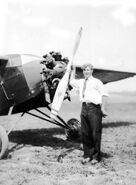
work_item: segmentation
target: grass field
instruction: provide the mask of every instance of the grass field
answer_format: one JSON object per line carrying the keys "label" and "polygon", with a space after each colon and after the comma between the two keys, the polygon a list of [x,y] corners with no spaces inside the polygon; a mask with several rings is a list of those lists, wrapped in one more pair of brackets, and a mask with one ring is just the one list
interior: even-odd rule
{"label": "grass field", "polygon": [[[0,185],[47,185],[45,184],[54,185],[103,185],[136,185],[136,93],[111,93],[107,105],[108,116],[103,119],[102,149],[102,160],[99,164],[92,166],[88,164],[83,166],[80,161],[81,161],[83,153],[80,147],[80,143],[67,141],[65,137],[64,129],[30,116],[26,115],[19,121],[14,131],[10,135],[9,158],[0,161]],[[66,102],[63,105],[60,114],[66,121],[71,118],[79,118],[81,106],[77,96],[72,95],[72,103]],[[16,115],[10,118],[2,117],[0,119],[1,124],[8,128],[14,123],[17,118]],[[64,157],[63,164],[57,161],[59,154],[63,151],[67,151],[66,156]]]}

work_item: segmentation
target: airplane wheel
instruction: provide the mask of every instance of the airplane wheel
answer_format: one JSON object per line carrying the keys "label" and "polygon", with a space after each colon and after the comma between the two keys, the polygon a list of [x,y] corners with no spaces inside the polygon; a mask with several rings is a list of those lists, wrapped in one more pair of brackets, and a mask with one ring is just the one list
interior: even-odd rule
{"label": "airplane wheel", "polygon": [[65,129],[66,136],[68,140],[74,140],[81,139],[81,124],[80,123],[77,119],[73,118],[69,120],[68,120],[67,124],[72,128],[70,129]]}
{"label": "airplane wheel", "polygon": [[5,130],[1,125],[0,127],[0,159],[1,159],[7,154],[8,146],[9,141],[8,138],[7,134]]}

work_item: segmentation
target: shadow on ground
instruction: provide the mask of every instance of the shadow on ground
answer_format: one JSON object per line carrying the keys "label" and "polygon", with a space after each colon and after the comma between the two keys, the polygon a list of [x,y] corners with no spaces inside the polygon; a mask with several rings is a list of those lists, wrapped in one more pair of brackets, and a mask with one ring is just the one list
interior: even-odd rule
{"label": "shadow on ground", "polygon": [[[60,137],[60,135],[64,135],[65,133],[64,129],[62,128],[50,128],[46,129],[44,128],[42,129],[32,129],[17,131],[12,131],[9,136],[9,140],[12,142],[20,144],[29,144],[35,146],[44,146],[59,147],[63,145],[64,145],[65,140]],[[59,137],[56,136],[59,135]]]}
{"label": "shadow on ground", "polygon": [[[62,157],[64,157],[76,149],[81,150],[82,150],[81,144],[82,143],[77,140],[72,141],[66,140],[65,134],[65,130],[62,128],[43,128],[41,129],[32,129],[17,131],[12,131],[9,136],[9,139],[11,143],[11,147],[9,151],[9,154],[13,152],[14,151],[19,150],[27,145],[36,146],[43,146],[52,147],[55,149],[61,149],[60,155],[59,154],[58,160],[60,156]],[[104,126],[105,128],[121,126],[127,126],[132,124],[130,123],[123,123],[119,122],[121,123],[106,123]],[[102,153],[102,159],[112,157],[112,155],[107,153]]]}
{"label": "shadow on ground", "polygon": [[[13,143],[15,144],[11,149],[11,151],[15,149],[15,150],[21,146],[22,147],[26,145],[39,146],[49,146],[54,148],[55,149],[59,148],[59,147],[72,150],[71,149],[73,146],[75,150],[76,149],[80,149],[80,143],[78,140],[70,141],[66,140],[65,134],[65,130],[62,128],[57,127],[59,128],[54,127],[56,128],[48,128],[36,129],[32,129],[17,131],[12,131],[9,136],[9,140]],[[103,123],[103,127],[104,129],[113,128],[124,126],[128,126],[136,123],[126,122],[106,122],[108,123]]]}
{"label": "shadow on ground", "polygon": [[111,122],[103,123],[103,128],[107,128],[105,129],[109,128],[120,127],[125,126],[129,126],[135,124],[136,124],[135,122],[124,122],[120,121],[122,122]]}

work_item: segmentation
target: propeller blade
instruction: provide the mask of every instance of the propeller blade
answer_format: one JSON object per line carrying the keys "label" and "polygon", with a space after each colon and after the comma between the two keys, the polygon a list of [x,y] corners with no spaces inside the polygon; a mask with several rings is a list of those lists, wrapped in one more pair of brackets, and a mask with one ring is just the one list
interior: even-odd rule
{"label": "propeller blade", "polygon": [[81,39],[82,33],[82,27],[81,27],[78,32],[77,36],[73,50],[72,56],[72,60],[70,60],[68,64],[67,69],[64,75],[60,81],[56,90],[52,104],[51,112],[50,117],[50,118],[55,119],[58,114],[59,111],[61,107],[62,103],[63,102],[66,91],[69,81],[70,74],[71,70],[71,65],[73,65],[73,61],[79,45]]}
{"label": "propeller blade", "polygon": [[73,52],[73,59],[75,55],[79,45],[81,39],[83,28],[81,26],[78,32],[77,36],[74,47]]}

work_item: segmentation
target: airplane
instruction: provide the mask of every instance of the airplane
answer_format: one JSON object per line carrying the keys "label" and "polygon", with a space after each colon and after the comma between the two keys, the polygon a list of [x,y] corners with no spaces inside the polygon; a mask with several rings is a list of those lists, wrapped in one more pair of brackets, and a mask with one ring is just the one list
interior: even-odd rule
{"label": "airplane", "polygon": [[[68,63],[65,73],[59,83],[53,83],[52,78],[50,81],[50,86],[46,79],[46,86],[48,86],[48,91],[50,95],[50,99],[52,104],[52,109],[49,105],[50,103],[46,100],[45,95],[47,88],[45,91],[45,87],[43,84],[43,69],[41,74],[41,64],[44,64],[45,58],[32,55],[23,55],[15,54],[3,56],[0,57],[0,115],[7,115],[22,112],[22,117],[26,113],[39,118],[46,121],[53,123],[69,130],[72,130],[72,126],[66,123],[59,115],[55,115],[55,119],[50,119],[52,117],[37,109],[40,107],[46,107],[52,114],[52,110],[58,109],[57,104],[60,107],[64,98],[69,80],[71,65],[73,64],[73,60],[77,50],[81,38],[82,32],[82,26],[80,28],[77,35],[76,40],[73,51],[73,57]],[[8,134],[6,132],[3,127],[0,126],[0,159],[6,155],[8,147],[8,135],[12,131],[14,127],[8,131]],[[31,109],[35,109],[38,112],[46,117],[46,118],[39,116],[29,112]],[[59,86],[61,84],[65,86],[65,88],[62,87],[60,90]],[[58,98],[57,92],[62,95]],[[54,85],[56,87],[56,91],[55,89]],[[50,88],[53,87],[53,90]],[[46,70],[47,72],[47,67]]]}
{"label": "airplane", "polygon": [[[21,113],[21,118],[25,113],[30,115],[57,125],[67,130],[71,131],[71,133],[77,133],[73,131],[80,129],[80,125],[79,121],[73,118],[66,123],[58,114],[57,119],[53,120],[44,112],[39,109],[40,107],[44,107],[51,111],[51,102],[48,101],[45,96],[45,91],[44,86],[40,72],[43,67],[42,63],[45,59],[45,58],[38,56],[30,54],[8,54],[10,55],[0,56],[0,116],[8,115],[12,114]],[[124,71],[110,70],[106,69],[94,68],[93,75],[101,80],[105,84],[111,82],[116,81],[130,77],[136,76],[136,73]],[[0,160],[6,155],[8,148],[8,136],[14,128],[14,126],[8,131],[5,130],[4,127],[0,126]],[[80,66],[75,66],[76,70],[76,79],[83,78],[83,74]],[[35,110],[38,114],[38,115],[31,112],[31,110]],[[38,116],[40,112],[41,116]]]}

